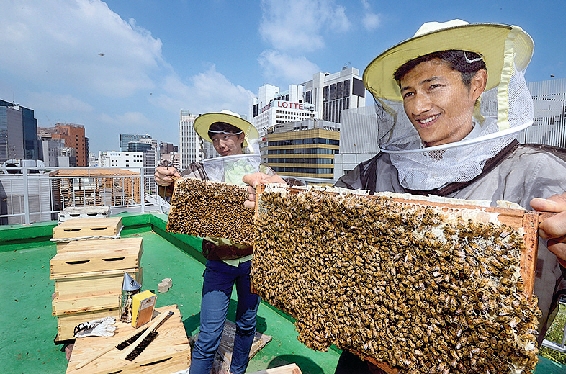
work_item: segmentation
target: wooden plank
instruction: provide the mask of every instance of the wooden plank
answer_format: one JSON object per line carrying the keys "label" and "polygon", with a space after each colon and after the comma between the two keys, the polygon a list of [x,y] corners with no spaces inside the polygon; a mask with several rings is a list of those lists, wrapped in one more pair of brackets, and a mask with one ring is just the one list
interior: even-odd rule
{"label": "wooden plank", "polygon": [[525,242],[525,248],[522,252],[520,262],[521,260],[521,277],[524,283],[524,294],[530,297],[530,296],[534,294],[534,287],[535,281],[539,234],[538,236],[539,213],[535,212],[526,212],[522,218],[522,228],[524,229],[524,233],[523,237]]}
{"label": "wooden plank", "polygon": [[103,249],[114,250],[121,249],[127,247],[140,247],[141,245],[142,238],[138,237],[130,237],[132,238],[111,239],[89,240],[83,240],[70,242],[66,244],[64,252],[81,252],[93,250]]}
{"label": "wooden plank", "polygon": [[124,269],[105,270],[91,271],[85,271],[80,273],[60,274],[55,274],[51,275],[51,279],[60,280],[76,280],[82,278],[97,277],[114,276],[118,274],[122,276],[124,272],[134,273],[137,271],[141,273],[138,276],[141,281],[138,282],[141,284],[143,283],[143,267],[136,267],[138,268]]}
{"label": "wooden plank", "polygon": [[[214,358],[212,369],[211,373],[229,373],[233,352],[236,326],[234,322],[227,320],[225,323],[221,338],[221,341]],[[271,341],[272,337],[270,336],[256,331],[249,354],[250,361],[265,345]],[[198,333],[189,338],[194,343],[198,338]]]}
{"label": "wooden plank", "polygon": [[100,239],[94,239],[78,240],[67,242],[61,242],[57,243],[57,253],[76,252],[90,251],[91,250],[106,248],[111,249],[118,249],[122,248],[126,245],[134,243],[131,239],[140,239],[138,238],[102,238]]}
{"label": "wooden plank", "polygon": [[106,338],[90,337],[77,339],[74,345],[71,357],[69,361],[66,374],[78,374],[82,373],[95,374],[120,372],[121,374],[138,373],[172,373],[189,368],[190,362],[190,346],[179,311],[176,305],[155,309],[161,313],[166,313],[171,310],[175,313],[158,329],[158,335],[134,361],[129,361],[124,358],[133,348],[121,350],[113,349],[78,370],[76,366],[88,361],[102,352],[116,346],[137,331],[131,325],[121,322],[116,322],[117,328],[114,336]]}
{"label": "wooden plank", "polygon": [[103,271],[108,270],[117,270],[135,268],[139,267],[142,253],[142,238],[127,238],[116,240],[90,240],[72,243],[69,244],[89,246],[89,250],[77,251],[70,251],[56,254],[50,261],[50,273],[51,279],[56,279],[64,275]]}
{"label": "wooden plank", "polygon": [[86,293],[101,291],[110,292],[121,292],[124,274],[126,272],[139,283],[143,285],[143,267],[121,270],[116,270],[104,272],[89,272],[90,275],[85,275],[81,272],[81,276],[74,277],[72,273],[68,278],[59,278],[55,279],[55,293],[66,298],[76,297],[80,297]]}
{"label": "wooden plank", "polygon": [[106,218],[78,218],[67,220],[61,223],[53,229],[53,239],[68,239],[84,237],[113,237],[119,235],[121,228],[122,228],[121,217],[110,217]]}
{"label": "wooden plank", "polygon": [[112,291],[103,291],[87,292],[69,297],[62,296],[56,293],[52,303],[52,314],[55,316],[74,314],[93,311],[111,309],[120,307],[121,295],[121,290],[114,290]]}

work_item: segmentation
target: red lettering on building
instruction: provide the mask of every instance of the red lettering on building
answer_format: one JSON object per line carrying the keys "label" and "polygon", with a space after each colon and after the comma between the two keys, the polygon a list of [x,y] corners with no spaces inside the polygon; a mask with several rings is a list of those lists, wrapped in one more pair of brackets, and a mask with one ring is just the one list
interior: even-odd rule
{"label": "red lettering on building", "polygon": [[303,103],[290,102],[284,101],[278,101],[277,104],[278,107],[281,108],[295,109],[304,110],[304,106]]}

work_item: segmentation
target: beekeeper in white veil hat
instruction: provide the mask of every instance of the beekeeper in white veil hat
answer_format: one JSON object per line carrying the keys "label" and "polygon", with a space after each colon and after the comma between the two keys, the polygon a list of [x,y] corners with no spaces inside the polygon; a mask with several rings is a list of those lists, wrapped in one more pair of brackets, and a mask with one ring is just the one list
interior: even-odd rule
{"label": "beekeeper in white veil hat", "polygon": [[[523,30],[515,26],[488,24],[469,24],[459,19],[442,23],[433,22],[424,24],[413,37],[384,52],[374,59],[365,70],[363,78],[366,86],[373,95],[380,110],[378,126],[380,136],[379,145],[382,151],[390,154],[392,162],[399,168],[401,186],[413,190],[429,190],[442,187],[449,183],[468,181],[480,174],[486,161],[495,155],[514,139],[515,134],[533,123],[533,105],[523,74],[531,58],[533,50],[533,41]],[[408,93],[402,93],[395,73],[407,63],[414,65],[417,58],[441,51],[462,51],[460,56],[450,57],[459,72],[471,74],[485,69],[487,73],[485,100],[477,99],[473,115],[466,119],[473,130],[464,134],[464,138],[434,146],[427,145],[419,136],[419,129],[408,116],[402,106],[408,102],[402,98]],[[483,110],[480,109],[480,100],[484,102]],[[451,123],[453,129],[460,124]],[[421,151],[426,146],[429,152]]]}

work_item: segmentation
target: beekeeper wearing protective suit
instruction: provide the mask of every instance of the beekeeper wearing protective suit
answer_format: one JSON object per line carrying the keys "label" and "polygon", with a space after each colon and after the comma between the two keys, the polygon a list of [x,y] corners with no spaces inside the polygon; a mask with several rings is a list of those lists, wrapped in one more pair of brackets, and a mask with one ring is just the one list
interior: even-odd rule
{"label": "beekeeper wearing protective suit", "polygon": [[[533,124],[533,103],[524,78],[524,73],[533,53],[533,40],[520,27],[494,24],[469,24],[459,19],[443,23],[428,23],[423,25],[413,37],[380,54],[369,64],[364,73],[364,83],[375,98],[378,122],[380,153],[337,181],[338,186],[376,191],[409,192],[415,194],[429,194],[461,199],[490,200],[493,206],[500,200],[507,200],[528,208],[532,198],[547,198],[566,191],[566,152],[557,149],[520,145],[516,139],[518,132]],[[538,340],[542,341],[552,309],[556,308],[555,290],[564,270],[542,240],[538,254],[535,289],[541,311]],[[336,372],[348,372],[339,365]]]}
{"label": "beekeeper wearing protective suit", "polygon": [[[546,198],[566,192],[566,150],[549,147],[520,145],[516,138],[519,132],[533,124],[533,102],[524,78],[524,72],[531,59],[534,45],[530,36],[519,27],[499,24],[470,24],[458,19],[443,23],[433,22],[422,25],[414,36],[381,53],[366,68],[363,75],[365,85],[375,98],[379,153],[339,179],[335,186],[379,192],[392,192],[442,196],[452,198],[490,201],[494,207],[499,199],[509,201],[528,209],[533,198]],[[539,326],[539,343],[544,337],[552,311],[556,306],[556,288],[562,278],[564,269],[554,253],[549,251],[545,241],[541,240],[538,253],[535,288],[542,314]],[[336,374],[351,373],[380,372],[346,351],[339,360]],[[255,174],[244,178],[251,185],[275,179]],[[541,208],[546,205],[539,200],[534,206]],[[249,200],[254,201],[253,190]]]}
{"label": "beekeeper wearing protective suit", "polygon": [[[193,349],[191,359],[190,374],[209,374],[213,367],[215,354],[219,347],[233,289],[236,288],[238,299],[235,321],[235,333],[230,370],[231,374],[241,374],[245,372],[256,328],[256,317],[260,299],[251,289],[250,273],[252,256],[252,247],[246,244],[234,243],[228,239],[207,237],[202,239],[202,252],[207,261],[203,276],[203,282],[199,334]],[[253,125],[235,113],[223,111],[200,115],[194,122],[193,126],[198,135],[204,140],[211,143],[221,157],[192,164],[180,174],[175,168],[160,167],[156,169],[155,180],[159,185],[174,188],[173,179],[183,176],[204,180],[220,181],[242,186],[242,175],[258,170],[268,174],[274,174],[270,168],[259,164],[258,131]],[[257,165],[253,164],[257,158]]]}

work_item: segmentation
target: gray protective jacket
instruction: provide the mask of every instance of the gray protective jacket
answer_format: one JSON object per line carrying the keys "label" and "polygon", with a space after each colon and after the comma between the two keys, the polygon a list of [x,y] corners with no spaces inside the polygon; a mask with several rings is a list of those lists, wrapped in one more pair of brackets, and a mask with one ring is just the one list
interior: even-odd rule
{"label": "gray protective jacket", "polygon": [[[338,180],[335,186],[353,189],[363,189],[372,192],[390,192],[438,195],[452,198],[482,200],[491,200],[492,206],[496,206],[497,200],[504,200],[516,203],[531,211],[529,201],[536,197],[545,198],[566,192],[566,150],[545,146],[521,145],[514,142],[487,163],[482,174],[469,182],[451,184],[439,190],[427,191],[412,191],[404,189],[399,183],[397,171],[391,162],[388,154],[380,153],[373,158],[360,164],[353,170]],[[563,268],[559,265],[555,256],[547,249],[546,242],[541,239],[539,245],[535,286],[535,293],[539,300],[539,306],[542,312],[541,323],[539,330],[539,342],[543,339],[548,326],[552,321],[548,318],[551,312],[555,308],[563,277]]]}

